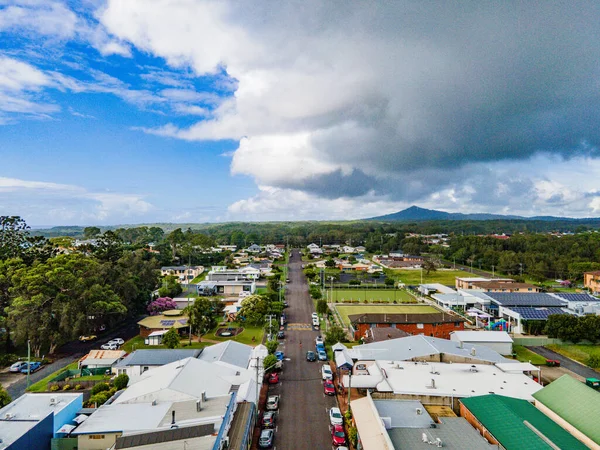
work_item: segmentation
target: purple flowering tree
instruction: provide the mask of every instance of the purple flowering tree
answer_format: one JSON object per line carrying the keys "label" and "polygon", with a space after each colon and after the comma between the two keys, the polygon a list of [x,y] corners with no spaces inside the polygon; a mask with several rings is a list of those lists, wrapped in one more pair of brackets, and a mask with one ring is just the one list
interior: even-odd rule
{"label": "purple flowering tree", "polygon": [[169,297],[160,297],[155,300],[148,305],[147,310],[149,314],[153,316],[158,315],[167,310],[177,309],[177,304]]}

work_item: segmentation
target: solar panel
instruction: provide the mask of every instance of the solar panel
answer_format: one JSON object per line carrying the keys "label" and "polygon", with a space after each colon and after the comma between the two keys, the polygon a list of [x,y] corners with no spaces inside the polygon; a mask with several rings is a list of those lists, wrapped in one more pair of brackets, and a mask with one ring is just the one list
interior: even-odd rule
{"label": "solar panel", "polygon": [[564,300],[560,299],[548,294],[540,293],[497,293],[488,292],[485,293],[497,303],[503,306],[537,306],[556,307],[565,306],[567,302]]}
{"label": "solar panel", "polygon": [[571,302],[600,302],[600,298],[594,297],[588,294],[576,293],[556,293],[555,295],[561,298]]}
{"label": "solar panel", "polygon": [[561,308],[555,307],[542,307],[538,308],[534,307],[515,307],[511,308],[507,308],[521,315],[522,319],[529,320],[547,320],[548,316],[558,314],[564,315],[565,314],[570,314],[566,312]]}
{"label": "solar panel", "polygon": [[175,320],[162,320],[160,321],[161,325],[166,326],[171,326],[175,324]]}
{"label": "solar panel", "polygon": [[186,325],[188,323],[188,319],[178,319],[180,320],[176,321],[182,325]]}

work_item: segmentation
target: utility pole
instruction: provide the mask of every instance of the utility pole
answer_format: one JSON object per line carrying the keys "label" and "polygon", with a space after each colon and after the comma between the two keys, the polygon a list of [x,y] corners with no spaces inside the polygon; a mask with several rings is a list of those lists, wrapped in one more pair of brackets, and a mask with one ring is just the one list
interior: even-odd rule
{"label": "utility pole", "polygon": [[523,264],[521,263],[519,263],[520,267],[520,275],[522,278],[523,274]]}
{"label": "utility pole", "polygon": [[26,388],[28,388],[30,383],[30,363],[31,365],[30,356],[30,340],[27,341],[28,349],[28,362],[27,373]]}
{"label": "utility pole", "polygon": [[496,266],[492,265],[492,275],[494,279],[495,275],[495,271],[494,273],[495,267]]}

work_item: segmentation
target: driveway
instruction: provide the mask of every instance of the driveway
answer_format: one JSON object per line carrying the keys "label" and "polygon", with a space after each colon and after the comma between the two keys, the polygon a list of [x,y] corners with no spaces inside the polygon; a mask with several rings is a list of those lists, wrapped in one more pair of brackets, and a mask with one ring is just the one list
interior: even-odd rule
{"label": "driveway", "polygon": [[541,346],[533,346],[529,347],[525,347],[546,358],[560,361],[561,366],[584,378],[600,378],[600,373],[591,368],[577,362],[558,353]]}
{"label": "driveway", "polygon": [[311,315],[314,310],[313,302],[308,293],[308,285],[302,271],[299,250],[293,250],[290,260],[288,276],[291,282],[287,286],[287,300],[290,305],[286,312],[288,322],[285,341],[279,347],[284,351],[286,358],[280,384],[270,387],[270,393],[277,393],[282,395],[275,440],[275,447],[279,449],[306,449],[319,450],[332,448],[328,417],[328,409],[336,405],[335,397],[324,396],[320,370],[322,363],[306,361],[305,355],[307,350],[315,350],[315,338],[319,335],[319,331],[313,331],[311,325]]}

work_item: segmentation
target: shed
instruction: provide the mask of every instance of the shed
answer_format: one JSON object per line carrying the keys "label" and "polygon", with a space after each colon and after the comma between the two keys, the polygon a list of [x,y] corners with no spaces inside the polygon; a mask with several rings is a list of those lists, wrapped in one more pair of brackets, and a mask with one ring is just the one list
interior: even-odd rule
{"label": "shed", "polygon": [[513,340],[506,331],[457,331],[450,333],[450,340],[465,344],[476,344],[485,346],[494,350],[502,355],[512,355],[512,350]]}

